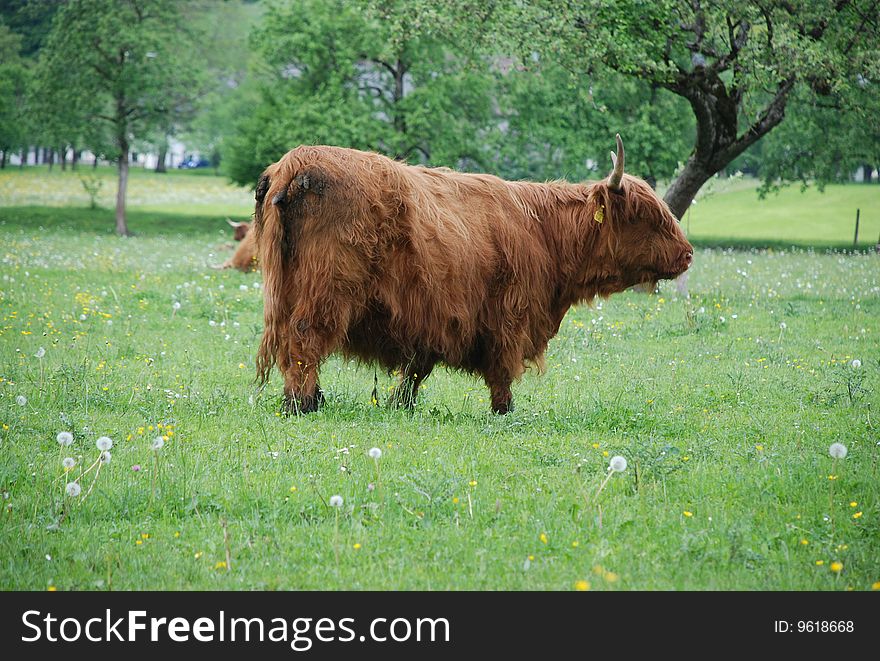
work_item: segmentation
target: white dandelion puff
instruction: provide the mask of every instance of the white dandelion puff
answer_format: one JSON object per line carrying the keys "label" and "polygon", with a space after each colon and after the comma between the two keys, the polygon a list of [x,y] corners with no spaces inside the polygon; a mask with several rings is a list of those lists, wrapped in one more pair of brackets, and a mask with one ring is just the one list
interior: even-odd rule
{"label": "white dandelion puff", "polygon": [[172,305],[172,309],[175,311],[179,310],[181,307],[181,303],[178,301],[174,301]]}
{"label": "white dandelion puff", "polygon": [[76,482],[69,482],[66,486],[65,491],[69,497],[74,498],[80,495],[81,491],[81,486]]}
{"label": "white dandelion puff", "polygon": [[162,448],[164,444],[164,439],[160,436],[156,436],[151,443],[151,450],[157,451]]}
{"label": "white dandelion puff", "polygon": [[382,456],[382,450],[377,447],[372,447],[368,452],[368,454],[372,459],[377,460]]}
{"label": "white dandelion puff", "polygon": [[76,464],[75,459],[71,457],[67,457],[62,460],[62,465],[65,470],[71,470]]}
{"label": "white dandelion puff", "polygon": [[837,442],[832,444],[829,448],[829,453],[832,458],[837,459],[842,459],[846,457],[848,453],[847,447],[841,443]]}
{"label": "white dandelion puff", "polygon": [[343,506],[343,500],[342,496],[338,495],[332,495],[329,500],[329,504],[331,507],[340,508]]}
{"label": "white dandelion puff", "polygon": [[71,445],[74,439],[72,434],[67,431],[62,431],[57,434],[56,439],[58,443],[62,446],[66,447]]}
{"label": "white dandelion puff", "polygon": [[36,358],[41,359],[45,356],[46,351],[44,347],[39,347],[39,348],[35,355]]}
{"label": "white dandelion puff", "polygon": [[851,365],[853,369],[858,369],[860,368],[862,364],[860,360],[859,359],[856,359],[852,360]]}
{"label": "white dandelion puff", "polygon": [[786,322],[782,321],[784,322],[780,322],[779,327],[781,330],[785,330],[787,327],[787,326]]}
{"label": "white dandelion puff", "polygon": [[27,398],[23,395],[18,395],[15,400],[18,406],[24,407],[27,403]]}
{"label": "white dandelion puff", "polygon": [[106,436],[103,436],[97,439],[96,444],[97,448],[102,451],[108,451],[113,447],[113,443],[112,439]]}
{"label": "white dandelion puff", "polygon": [[108,464],[111,462],[112,456],[111,452],[107,451],[103,451],[101,454],[100,460],[102,464]]}
{"label": "white dandelion puff", "polygon": [[627,466],[627,460],[622,456],[615,456],[610,459],[609,469],[615,472],[622,472],[626,470]]}

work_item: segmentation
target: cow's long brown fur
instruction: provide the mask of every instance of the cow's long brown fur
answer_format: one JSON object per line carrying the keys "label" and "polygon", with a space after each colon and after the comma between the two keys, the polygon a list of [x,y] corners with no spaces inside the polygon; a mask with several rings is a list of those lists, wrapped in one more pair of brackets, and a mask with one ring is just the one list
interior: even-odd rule
{"label": "cow's long brown fur", "polygon": [[411,404],[421,382],[438,362],[482,376],[491,389],[493,411],[506,412],[511,404],[510,385],[530,363],[541,365],[544,351],[571,304],[620,291],[634,284],[675,276],[687,269],[691,249],[668,208],[642,180],[625,175],[619,192],[602,182],[584,184],[508,182],[493,176],[409,166],[374,153],[341,148],[300,146],[267,169],[257,185],[254,236],[264,277],[264,332],[257,359],[258,375],[264,383],[275,364],[284,375],[286,402],[292,411],[313,411],[319,403],[318,366],[333,351],[403,371],[397,397]]}

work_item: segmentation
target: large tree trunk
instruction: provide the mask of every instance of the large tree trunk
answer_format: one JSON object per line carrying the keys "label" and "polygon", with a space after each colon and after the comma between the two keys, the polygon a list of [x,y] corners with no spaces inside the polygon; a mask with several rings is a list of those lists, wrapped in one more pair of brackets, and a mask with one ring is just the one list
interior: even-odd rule
{"label": "large tree trunk", "polygon": [[1,152],[0,150],[0,169],[5,169],[7,160],[7,152],[6,150],[2,150]]}
{"label": "large tree trunk", "polygon": [[697,132],[695,148],[678,177],[673,181],[664,198],[674,214],[681,219],[702,186],[711,177],[725,168],[736,158],[782,121],[789,93],[794,83],[793,79],[786,80],[778,85],[775,95],[745,132],[739,133],[738,118],[742,94],[738,88],[727,89],[718,74],[708,70],[703,77],[683,77],[668,86],[670,90],[686,98],[689,102],[695,115]]}
{"label": "large tree trunk", "polygon": [[116,205],[116,232],[121,236],[128,236],[129,232],[127,227],[126,216],[126,197],[129,169],[129,153],[127,140],[122,140],[120,146],[121,148],[118,163],[118,185]]}
{"label": "large tree trunk", "polygon": [[168,149],[168,139],[166,135],[163,143],[161,144],[158,155],[157,162],[155,169],[155,173],[167,173],[166,165],[166,161]]}
{"label": "large tree trunk", "polygon": [[664,199],[677,219],[682,219],[698,192],[705,183],[714,173],[710,172],[691,155],[679,176],[675,179],[666,193]]}
{"label": "large tree trunk", "polygon": [[59,151],[59,160],[61,167],[62,171],[66,171],[67,161],[67,147],[63,146]]}

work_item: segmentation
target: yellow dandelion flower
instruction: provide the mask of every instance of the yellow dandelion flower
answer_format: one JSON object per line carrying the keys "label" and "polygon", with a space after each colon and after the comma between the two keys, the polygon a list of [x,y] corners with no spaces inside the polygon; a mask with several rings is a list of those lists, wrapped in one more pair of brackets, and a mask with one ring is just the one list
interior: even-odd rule
{"label": "yellow dandelion flower", "polygon": [[693,513],[689,511],[685,510],[683,513],[684,516],[689,518],[693,516]]}
{"label": "yellow dandelion flower", "polygon": [[590,583],[585,580],[579,580],[575,582],[574,587],[576,591],[588,591],[590,588]]}
{"label": "yellow dandelion flower", "polygon": [[809,543],[810,542],[806,539],[801,539],[800,542],[801,545],[808,545]]}
{"label": "yellow dandelion flower", "polygon": [[214,568],[217,569],[224,569],[227,567],[227,563],[224,561],[218,561],[217,563],[216,561]]}
{"label": "yellow dandelion flower", "polygon": [[854,508],[858,506],[858,502],[854,501],[853,501],[849,503],[850,507]]}
{"label": "yellow dandelion flower", "polygon": [[528,558],[529,561],[534,561],[535,557],[534,555],[529,555]]}
{"label": "yellow dandelion flower", "polygon": [[141,536],[142,539],[147,539],[151,536],[147,533],[142,533]]}
{"label": "yellow dandelion flower", "polygon": [[872,590],[880,590],[880,581],[876,581],[878,582],[873,583],[871,587]]}
{"label": "yellow dandelion flower", "polygon": [[614,572],[609,571],[604,573],[604,578],[607,582],[612,583],[616,582],[619,578],[618,574]]}
{"label": "yellow dandelion flower", "polygon": [[758,452],[759,450],[759,452],[764,450],[764,449],[763,445],[757,444],[756,443],[755,448]]}
{"label": "yellow dandelion flower", "polygon": [[859,511],[857,512],[855,512],[852,516],[852,518],[857,519],[861,518],[863,514],[863,512]]}
{"label": "yellow dandelion flower", "polygon": [[289,492],[291,493],[295,493],[297,491],[297,487],[296,486],[292,486],[289,488]]}
{"label": "yellow dandelion flower", "polygon": [[609,451],[606,450],[602,452],[602,455],[605,457],[609,456]]}
{"label": "yellow dandelion flower", "polygon": [[471,480],[469,483],[470,488],[471,487],[475,487],[477,486],[477,482],[475,480]]}
{"label": "yellow dandelion flower", "polygon": [[198,560],[199,559],[202,557],[203,553],[204,552],[199,551],[194,554],[194,558]]}
{"label": "yellow dandelion flower", "polygon": [[579,541],[576,540],[572,542],[572,547],[574,548],[578,548],[579,546]]}
{"label": "yellow dandelion flower", "polygon": [[546,545],[548,542],[548,538],[546,534],[542,532],[539,537],[539,538],[542,543]]}
{"label": "yellow dandelion flower", "polygon": [[457,497],[453,497],[452,500],[453,504],[458,504],[460,501],[461,500]]}
{"label": "yellow dandelion flower", "polygon": [[598,449],[600,446],[600,444],[598,443],[593,443],[592,446],[594,449]]}
{"label": "yellow dandelion flower", "polygon": [[143,541],[139,539],[134,542],[139,546],[143,544]]}
{"label": "yellow dandelion flower", "polygon": [[825,564],[825,561],[823,560],[816,560],[815,562],[816,566],[821,566]]}
{"label": "yellow dandelion flower", "polygon": [[174,533],[174,537],[176,538],[179,538],[181,534],[179,531],[177,531]]}
{"label": "yellow dandelion flower", "polygon": [[357,550],[361,549],[362,545],[360,543],[355,543],[353,546],[354,551],[355,550]]}
{"label": "yellow dandelion flower", "polygon": [[830,568],[832,572],[839,573],[843,570],[843,563],[842,563],[838,561],[835,561],[831,563]]}
{"label": "yellow dandelion flower", "polygon": [[51,586],[48,586],[47,591],[52,592],[53,592],[57,591],[57,587],[53,585],[49,585]]}

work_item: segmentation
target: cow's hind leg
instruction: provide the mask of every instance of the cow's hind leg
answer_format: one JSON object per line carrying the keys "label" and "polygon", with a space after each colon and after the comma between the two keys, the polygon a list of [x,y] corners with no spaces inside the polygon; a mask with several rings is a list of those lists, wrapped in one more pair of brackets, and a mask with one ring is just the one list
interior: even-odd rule
{"label": "cow's hind leg", "polygon": [[409,408],[414,407],[420,385],[430,374],[435,364],[433,359],[426,357],[420,357],[410,361],[403,369],[400,382],[395,388],[390,401],[395,406]]}
{"label": "cow's hind leg", "polygon": [[298,332],[289,343],[289,351],[278,363],[284,378],[284,398],[283,411],[288,414],[297,414],[315,412],[324,400],[324,395],[319,385],[319,368],[324,359],[336,348],[336,333],[319,332]]}

